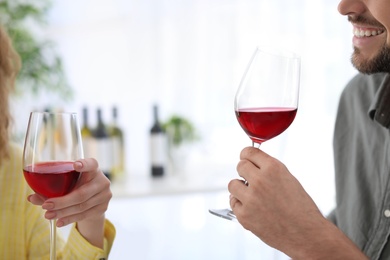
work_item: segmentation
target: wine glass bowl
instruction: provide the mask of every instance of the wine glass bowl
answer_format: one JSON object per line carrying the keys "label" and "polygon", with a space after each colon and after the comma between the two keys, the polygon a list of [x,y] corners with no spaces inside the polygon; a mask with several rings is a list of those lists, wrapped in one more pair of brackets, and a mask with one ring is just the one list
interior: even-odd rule
{"label": "wine glass bowl", "polygon": [[[38,194],[46,198],[50,198],[62,196],[68,194],[76,185],[81,173],[74,170],[73,163],[78,159],[83,158],[83,150],[80,129],[77,114],[71,113],[31,112],[30,115],[26,135],[23,154],[23,171],[25,179],[29,186]],[[50,260],[56,260],[56,219],[50,220]]]}
{"label": "wine glass bowl", "polygon": [[57,197],[65,195],[69,193],[75,186],[80,176],[80,172],[75,171],[73,168],[73,162],[69,161],[49,161],[47,162],[39,162],[29,165],[25,166],[23,170],[25,179],[31,188],[37,193],[47,198]]}
{"label": "wine glass bowl", "polygon": [[[281,134],[291,125],[295,118],[298,107],[300,75],[300,57],[296,54],[292,52],[270,48],[256,48],[245,71],[237,91],[234,102],[234,108],[236,117],[240,125],[244,131],[252,141],[253,146],[259,148],[262,143],[275,137]],[[220,217],[230,220],[237,220],[232,210],[228,209],[210,209],[209,212]]]}
{"label": "wine glass bowl", "polygon": [[246,133],[250,138],[254,144],[260,144],[282,133],[286,129],[288,128],[293,121],[297,112],[296,108],[271,107],[267,108],[246,108],[240,109],[235,112],[238,121],[241,126]]}
{"label": "wine glass bowl", "polygon": [[282,133],[290,126],[294,119],[297,112],[298,105],[300,69],[300,59],[297,54],[283,50],[271,49],[264,49],[256,48],[241,81],[235,97],[234,106],[236,116],[240,125],[253,142],[258,145]]}

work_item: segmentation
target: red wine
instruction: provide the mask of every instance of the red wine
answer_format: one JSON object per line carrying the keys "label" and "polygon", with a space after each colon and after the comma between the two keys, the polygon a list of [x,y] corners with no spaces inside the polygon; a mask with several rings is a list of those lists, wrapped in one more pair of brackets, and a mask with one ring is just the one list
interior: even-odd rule
{"label": "red wine", "polygon": [[280,134],[286,130],[291,124],[296,116],[297,110],[296,108],[268,107],[264,108],[250,108],[240,109],[236,112],[236,116],[241,126],[247,134],[251,139],[253,141],[257,143],[261,143],[274,137]]}
{"label": "red wine", "polygon": [[75,186],[80,176],[80,172],[75,171],[73,167],[73,162],[67,161],[57,161],[53,162],[43,162],[32,165],[26,166],[23,171],[26,180],[30,187],[37,193],[49,198],[62,196],[68,194]]}

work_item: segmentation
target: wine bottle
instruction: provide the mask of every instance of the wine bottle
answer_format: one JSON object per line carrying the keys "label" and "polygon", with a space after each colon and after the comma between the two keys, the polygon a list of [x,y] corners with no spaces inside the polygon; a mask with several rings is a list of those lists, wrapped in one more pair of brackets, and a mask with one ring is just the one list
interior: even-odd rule
{"label": "wine bottle", "polygon": [[94,157],[99,163],[99,167],[103,172],[110,181],[112,177],[112,171],[111,173],[112,167],[113,158],[112,147],[112,143],[108,131],[106,124],[104,122],[102,114],[102,111],[99,107],[97,110],[97,124],[95,128],[92,132],[94,139],[94,145],[93,149]]}
{"label": "wine bottle", "polygon": [[81,133],[83,145],[84,155],[85,158],[91,157],[91,153],[90,148],[92,140],[92,131],[89,125],[89,120],[88,109],[87,107],[83,107],[82,112],[83,123],[82,124]]}
{"label": "wine bottle", "polygon": [[164,175],[166,166],[167,159],[167,155],[166,144],[167,140],[166,135],[160,123],[159,119],[158,110],[158,106],[154,104],[153,109],[154,122],[150,130],[150,149],[151,169],[151,173],[152,177],[160,177]]}
{"label": "wine bottle", "polygon": [[112,109],[112,121],[109,128],[109,134],[112,142],[113,154],[113,159],[112,176],[114,180],[119,179],[124,175],[125,171],[125,159],[124,138],[124,134],[122,129],[119,125],[118,120],[118,109],[115,105]]}

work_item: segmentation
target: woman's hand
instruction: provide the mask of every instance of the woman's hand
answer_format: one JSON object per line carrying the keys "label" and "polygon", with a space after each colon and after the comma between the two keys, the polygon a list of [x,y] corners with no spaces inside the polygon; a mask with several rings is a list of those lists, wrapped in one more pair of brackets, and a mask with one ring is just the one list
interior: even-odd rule
{"label": "woman's hand", "polygon": [[60,227],[77,221],[77,228],[82,235],[94,245],[103,248],[103,240],[105,213],[108,207],[109,202],[112,197],[112,193],[110,189],[110,182],[98,167],[98,162],[93,158],[77,160],[74,164],[74,170],[82,173],[76,187],[68,194],[61,197],[51,198],[47,199],[37,194],[30,195],[28,200],[35,205],[42,205],[42,208],[46,210],[45,218],[50,219],[57,219],[57,226]]}

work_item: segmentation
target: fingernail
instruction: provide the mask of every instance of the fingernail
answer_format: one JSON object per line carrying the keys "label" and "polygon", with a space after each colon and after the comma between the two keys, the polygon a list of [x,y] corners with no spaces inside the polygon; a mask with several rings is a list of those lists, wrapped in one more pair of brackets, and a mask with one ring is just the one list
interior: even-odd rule
{"label": "fingernail", "polygon": [[47,210],[54,209],[54,203],[50,202],[45,202],[42,206],[43,209]]}
{"label": "fingernail", "polygon": [[59,227],[60,227],[64,226],[64,222],[60,220],[57,220],[56,226]]}
{"label": "fingernail", "polygon": [[56,213],[55,212],[51,212],[49,211],[45,213],[45,218],[50,219],[52,219],[56,217]]}
{"label": "fingernail", "polygon": [[83,166],[83,165],[80,161],[76,161],[75,164],[75,168],[77,168],[81,169]]}

